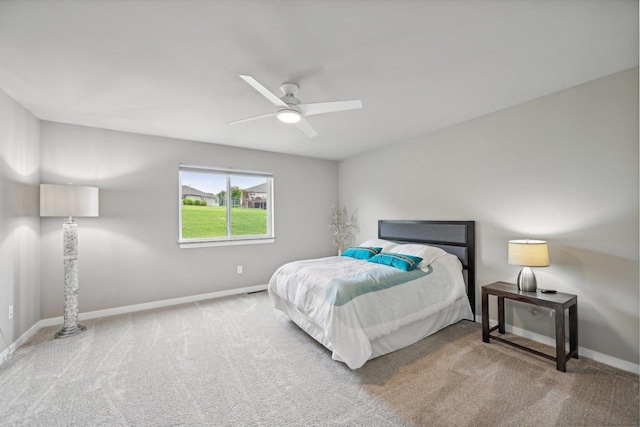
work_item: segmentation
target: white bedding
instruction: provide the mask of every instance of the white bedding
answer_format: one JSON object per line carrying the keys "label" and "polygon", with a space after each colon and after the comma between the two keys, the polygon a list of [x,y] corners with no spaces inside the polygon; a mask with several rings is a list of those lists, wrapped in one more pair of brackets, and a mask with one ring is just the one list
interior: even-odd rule
{"label": "white bedding", "polygon": [[[271,278],[268,289],[276,308],[287,313],[283,300],[292,306],[322,331],[323,336],[315,338],[333,351],[333,359],[344,361],[352,370],[361,367],[372,355],[372,342],[405,326],[417,322],[449,307],[466,294],[459,260],[455,256],[445,253],[434,260],[431,265],[419,265],[420,271],[405,273],[394,268],[347,257],[332,257],[292,262],[279,268]],[[466,300],[466,318],[471,318],[471,308]],[[358,283],[364,277],[365,283]]]}

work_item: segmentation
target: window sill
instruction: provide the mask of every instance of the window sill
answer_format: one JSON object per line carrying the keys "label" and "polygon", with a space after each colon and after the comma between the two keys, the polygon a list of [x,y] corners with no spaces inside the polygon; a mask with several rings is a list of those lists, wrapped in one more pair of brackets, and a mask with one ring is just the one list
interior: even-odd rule
{"label": "window sill", "polygon": [[180,249],[186,249],[206,247],[228,246],[243,245],[262,244],[275,243],[275,237],[269,237],[271,238],[247,239],[223,240],[209,241],[178,241]]}

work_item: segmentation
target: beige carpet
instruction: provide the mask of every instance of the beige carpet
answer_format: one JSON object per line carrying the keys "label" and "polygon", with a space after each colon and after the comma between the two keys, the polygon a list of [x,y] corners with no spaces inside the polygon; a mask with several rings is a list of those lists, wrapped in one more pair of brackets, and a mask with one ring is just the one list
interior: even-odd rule
{"label": "beige carpet", "polygon": [[57,328],[44,329],[0,368],[0,425],[74,425],[191,426],[195,425],[332,426],[388,426],[401,425],[456,426],[639,425],[638,377],[586,359],[568,361],[568,373],[557,372],[552,362],[498,343],[483,344],[479,324],[462,321],[406,349],[370,361],[355,372],[330,358],[330,353],[272,308],[266,293],[257,293],[83,322],[89,329],[82,335],[62,340],[50,339]]}

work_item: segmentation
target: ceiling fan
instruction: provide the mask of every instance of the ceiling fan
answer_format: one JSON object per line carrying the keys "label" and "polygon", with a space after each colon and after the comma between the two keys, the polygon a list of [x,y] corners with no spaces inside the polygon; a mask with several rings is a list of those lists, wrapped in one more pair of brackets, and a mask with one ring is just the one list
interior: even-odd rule
{"label": "ceiling fan", "polygon": [[231,122],[227,125],[233,125],[249,121],[261,119],[276,116],[281,122],[294,125],[309,137],[313,137],[319,135],[306,119],[305,116],[357,109],[363,108],[361,100],[338,101],[331,102],[311,103],[302,104],[295,96],[299,89],[297,84],[288,82],[283,83],[280,87],[285,96],[279,97],[270,91],[252,77],[244,75],[238,75],[273,104],[276,108],[276,112],[269,113],[244,119]]}

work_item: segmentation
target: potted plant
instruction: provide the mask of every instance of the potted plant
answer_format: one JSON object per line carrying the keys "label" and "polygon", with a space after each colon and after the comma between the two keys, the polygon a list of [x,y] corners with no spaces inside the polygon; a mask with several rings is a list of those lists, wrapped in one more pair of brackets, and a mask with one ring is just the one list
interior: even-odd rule
{"label": "potted plant", "polygon": [[348,215],[346,206],[340,207],[336,205],[333,205],[330,226],[334,236],[333,244],[338,247],[338,255],[341,255],[344,250],[352,244],[355,232],[359,230],[357,223],[357,209],[350,215]]}

